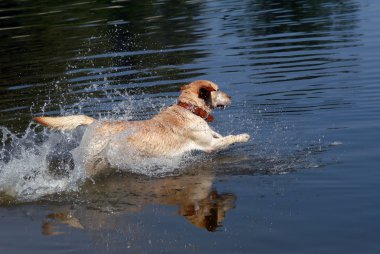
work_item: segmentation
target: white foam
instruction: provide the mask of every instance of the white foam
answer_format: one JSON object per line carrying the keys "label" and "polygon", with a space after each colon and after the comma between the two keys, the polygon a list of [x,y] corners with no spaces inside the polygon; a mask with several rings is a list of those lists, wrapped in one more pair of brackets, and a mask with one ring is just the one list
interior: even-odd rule
{"label": "white foam", "polygon": [[[83,163],[86,159],[81,146],[79,146],[82,136],[74,133],[64,133],[43,129],[31,123],[26,129],[23,135],[17,135],[5,127],[0,127],[0,135],[2,143],[0,147],[0,195],[4,194],[9,195],[21,201],[28,201],[37,200],[46,195],[72,191],[77,191],[86,179],[86,175]],[[99,112],[106,112],[95,117],[102,120],[130,120],[148,107],[156,113],[166,104],[161,100],[156,102],[149,98],[144,96],[138,99],[116,89],[112,89],[108,83],[100,85],[94,84],[86,88],[86,92],[77,94],[77,103],[66,105],[59,101],[54,102],[47,101],[41,109],[34,108],[30,111],[41,112],[46,112],[47,108],[59,106],[61,115],[86,114],[85,110],[87,106],[100,105],[104,108],[99,108]],[[135,155],[131,150],[129,154],[111,154],[114,158],[111,166],[118,169],[148,175],[160,175],[177,169],[183,161],[181,157],[175,158],[144,158],[144,160],[127,160]],[[51,152],[58,148],[62,150],[62,144],[66,144],[63,151],[73,157],[75,168],[69,171],[69,174],[63,177],[54,177],[49,170],[49,163],[46,158]],[[93,91],[99,91],[104,94],[98,98],[91,97]]]}
{"label": "white foam", "polygon": [[339,141],[335,141],[331,143],[331,146],[338,146],[343,144],[343,142]]}
{"label": "white foam", "polygon": [[68,177],[56,178],[48,173],[48,163],[46,159],[47,155],[52,151],[59,141],[59,139],[66,138],[70,141],[71,135],[59,133],[40,132],[36,132],[35,128],[30,125],[22,136],[11,133],[6,127],[0,127],[0,132],[2,135],[2,146],[0,152],[1,159],[0,164],[0,192],[11,196],[21,201],[28,201],[35,200],[43,196],[64,191],[78,190],[78,183],[82,182],[84,178],[81,168],[75,168]]}
{"label": "white foam", "polygon": [[[13,197],[20,201],[30,201],[37,200],[46,195],[79,190],[80,186],[86,179],[86,173],[83,164],[88,154],[84,153],[85,141],[79,146],[82,136],[77,133],[65,133],[47,130],[46,128],[42,131],[34,125],[30,125],[23,136],[19,136],[11,132],[6,127],[0,127],[0,132],[3,137],[3,144],[0,151],[0,155],[2,159],[0,162],[0,195],[2,193]],[[188,160],[187,156],[180,157],[160,158],[137,158],[132,148],[126,153],[120,154],[120,151],[109,149],[108,153],[106,157],[110,162],[111,168],[130,172],[152,176],[162,175],[167,173],[171,173],[177,169]],[[68,170],[69,174],[65,176],[55,177],[49,170],[49,163],[47,158],[57,147],[67,153],[72,155],[74,162],[74,169]],[[68,169],[69,165],[61,165]]]}

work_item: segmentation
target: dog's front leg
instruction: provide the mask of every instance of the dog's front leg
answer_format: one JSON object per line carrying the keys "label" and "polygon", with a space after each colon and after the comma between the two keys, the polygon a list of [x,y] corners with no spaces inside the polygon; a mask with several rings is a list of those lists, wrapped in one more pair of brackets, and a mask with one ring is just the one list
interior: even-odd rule
{"label": "dog's front leg", "polygon": [[220,134],[212,130],[211,130],[213,138],[222,138],[224,137]]}
{"label": "dog's front leg", "polygon": [[211,141],[210,145],[205,149],[203,150],[206,152],[212,152],[220,150],[225,149],[229,146],[235,143],[243,143],[248,141],[250,137],[249,134],[248,134],[244,133],[246,134],[235,135],[231,135],[224,137],[213,138]]}

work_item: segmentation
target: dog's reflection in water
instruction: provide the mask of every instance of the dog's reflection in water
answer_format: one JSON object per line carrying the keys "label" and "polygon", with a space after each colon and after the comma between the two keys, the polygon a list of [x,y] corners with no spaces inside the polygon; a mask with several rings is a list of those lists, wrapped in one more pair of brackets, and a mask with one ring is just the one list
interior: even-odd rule
{"label": "dog's reflection in water", "polygon": [[205,229],[209,231],[214,231],[222,225],[226,212],[235,207],[236,196],[231,193],[220,193],[212,187],[214,176],[211,170],[204,169],[178,176],[159,178],[150,178],[132,174],[108,176],[102,179],[96,179],[96,184],[90,183],[85,184],[82,191],[79,196],[83,200],[85,204],[68,207],[57,207],[51,209],[55,212],[50,214],[45,219],[42,226],[42,232],[46,235],[53,235],[60,234],[59,230],[59,224],[65,224],[71,227],[83,229],[91,231],[94,230],[111,229],[119,226],[116,217],[140,211],[145,205],[178,205],[178,214],[184,217],[192,224],[197,227]]}

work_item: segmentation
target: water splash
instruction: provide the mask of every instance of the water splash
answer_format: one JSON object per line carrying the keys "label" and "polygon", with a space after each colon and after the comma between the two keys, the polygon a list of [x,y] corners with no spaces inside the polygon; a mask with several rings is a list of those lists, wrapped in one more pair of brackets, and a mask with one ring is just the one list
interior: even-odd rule
{"label": "water splash", "polygon": [[[21,202],[37,200],[44,196],[57,193],[77,191],[87,178],[83,164],[84,160],[80,144],[85,128],[79,128],[72,132],[62,132],[52,131],[30,123],[22,134],[14,133],[7,128],[0,126],[0,202],[2,196],[9,196]],[[100,105],[107,108],[100,109],[96,118],[103,120],[129,120],[139,113],[143,106],[150,105],[150,110],[154,113],[158,112],[165,104],[156,102],[149,98],[139,98],[130,96],[125,92],[114,89],[109,89],[107,82],[101,86],[94,85],[87,88],[85,93],[79,94],[76,103],[65,103],[67,98],[61,99],[60,114],[65,115],[85,113],[87,105]],[[182,158],[176,159],[159,159],[145,160],[138,163],[127,164],[122,161],[112,166],[118,169],[148,175],[157,175],[173,171],[183,162]],[[52,114],[47,110],[55,106],[52,101],[47,101],[40,110],[34,109],[30,111],[39,111],[43,114]],[[99,92],[103,94],[95,99],[91,92]]]}
{"label": "water splash", "polygon": [[78,183],[84,181],[84,176],[83,171],[79,168],[74,168],[68,177],[61,178],[57,178],[48,171],[51,163],[48,158],[56,149],[58,144],[66,149],[76,143],[73,134],[57,133],[50,132],[46,130],[40,131],[36,131],[36,125],[30,124],[23,135],[18,135],[11,132],[5,127],[0,127],[0,131],[2,136],[2,147],[0,151],[0,192],[4,194],[15,198],[20,201],[25,201],[34,200],[44,195],[70,190],[74,191],[78,189]]}
{"label": "water splash", "polygon": [[[33,201],[47,195],[56,193],[78,191],[80,187],[87,178],[87,176],[82,161],[86,159],[82,157],[82,153],[81,146],[79,146],[83,131],[80,129],[72,133],[56,132],[47,130],[39,131],[39,128],[31,124],[27,129],[24,135],[19,136],[11,132],[6,127],[0,127],[0,131],[2,134],[2,148],[0,151],[0,194],[13,197],[18,201]],[[111,165],[114,168],[121,171],[125,171],[152,176],[156,176],[172,172],[180,167],[187,157],[173,158],[158,158],[139,160],[119,160]],[[113,155],[121,158],[126,157],[125,153],[123,156],[119,155]]]}

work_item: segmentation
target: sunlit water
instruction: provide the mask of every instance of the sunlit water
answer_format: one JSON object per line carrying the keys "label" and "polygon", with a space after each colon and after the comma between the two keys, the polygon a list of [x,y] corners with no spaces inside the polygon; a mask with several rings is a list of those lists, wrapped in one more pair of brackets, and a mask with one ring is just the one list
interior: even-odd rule
{"label": "sunlit water", "polygon": [[[0,149],[0,250],[42,253],[57,249],[85,253],[94,252],[206,252],[247,252],[378,253],[379,218],[377,201],[379,197],[378,172],[380,131],[379,94],[380,35],[378,30],[380,5],[376,0],[320,1],[130,1],[57,3],[40,1],[0,3],[0,130],[2,143]],[[93,178],[87,177],[81,163],[80,143],[84,129],[68,132],[50,131],[31,122],[32,116],[84,114],[100,119],[115,120],[141,120],[149,118],[164,108],[176,102],[180,86],[198,79],[210,79],[233,97],[232,107],[212,113],[216,120],[210,125],[223,135],[249,133],[252,140],[216,154],[193,153],[177,160],[148,160],[136,165],[124,164],[111,175]],[[51,169],[69,173],[61,175],[53,175]],[[54,239],[45,236],[60,235]]]}

